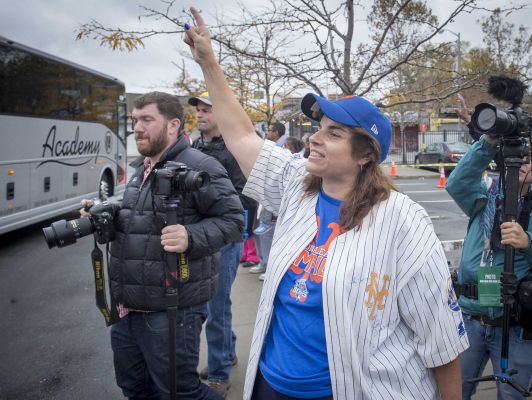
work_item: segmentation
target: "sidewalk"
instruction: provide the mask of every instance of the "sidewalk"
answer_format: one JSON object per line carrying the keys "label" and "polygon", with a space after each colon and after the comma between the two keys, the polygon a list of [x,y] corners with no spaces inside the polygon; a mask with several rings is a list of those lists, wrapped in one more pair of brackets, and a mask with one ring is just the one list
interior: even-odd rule
{"label": "sidewalk", "polygon": [[[428,170],[416,168],[412,165],[406,165],[396,164],[396,168],[397,176],[394,178],[401,179],[408,179],[431,178],[435,178],[435,179],[439,177],[439,173],[435,171]],[[385,173],[386,176],[391,176],[391,165],[385,165],[381,167]]]}
{"label": "sidewalk", "polygon": [[[230,400],[241,400],[242,396],[246,369],[253,329],[255,321],[257,308],[263,283],[258,280],[258,275],[249,273],[247,268],[239,267],[237,275],[232,291],[233,330],[237,337],[237,341],[236,345],[237,349],[238,363],[232,370],[231,380],[232,384],[227,399]],[[492,382],[482,382],[477,389],[477,393],[473,396],[472,400],[496,400],[496,395],[495,384]],[[200,358],[199,369],[202,369],[206,364],[207,355],[206,352],[206,340],[203,328],[201,340]],[[486,368],[485,374],[491,374],[491,369]]]}

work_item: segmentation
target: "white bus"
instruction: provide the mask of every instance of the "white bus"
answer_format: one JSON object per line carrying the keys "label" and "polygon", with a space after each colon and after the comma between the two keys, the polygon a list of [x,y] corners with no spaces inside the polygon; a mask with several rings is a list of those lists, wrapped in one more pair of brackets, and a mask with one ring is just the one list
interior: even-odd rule
{"label": "white bus", "polygon": [[126,181],[126,123],[125,88],[123,83],[114,78],[17,43],[0,36],[0,234],[32,224],[77,209],[81,199],[98,197],[103,200],[113,195],[119,195],[124,190]]}

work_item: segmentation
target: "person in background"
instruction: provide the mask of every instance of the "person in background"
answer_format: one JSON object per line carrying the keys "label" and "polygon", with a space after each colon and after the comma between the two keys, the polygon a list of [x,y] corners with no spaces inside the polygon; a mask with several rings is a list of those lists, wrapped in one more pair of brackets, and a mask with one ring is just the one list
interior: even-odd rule
{"label": "person in background", "polygon": [[[236,348],[236,336],[232,329],[231,288],[235,279],[243,247],[243,238],[241,237],[221,248],[218,288],[216,296],[207,303],[208,316],[206,326],[206,334],[208,345],[208,365],[200,373],[200,377],[207,380],[209,386],[225,397],[230,387],[230,377],[231,367],[237,364]],[[254,220],[257,204],[254,200],[241,194],[246,179],[233,156],[226,148],[222,134],[217,123],[216,115],[213,111],[212,103],[206,92],[197,97],[190,97],[188,103],[196,108],[197,122],[197,128],[200,132],[200,136],[192,143],[192,147],[215,158],[223,165],[239,195],[244,209],[245,231],[248,236],[251,229],[249,222]]]}
{"label": "person in background", "polygon": [[241,265],[246,268],[249,267],[253,267],[259,264],[260,260],[259,256],[258,256],[256,247],[255,243],[255,239],[252,234],[248,239],[245,240],[242,255],[240,261]]}
{"label": "person in background", "polygon": [[244,399],[428,399],[460,399],[460,373],[459,354],[467,348],[468,342],[442,246],[424,209],[395,189],[378,165],[387,157],[392,135],[391,124],[381,111],[365,98],[353,96],[333,102],[311,93],[303,98],[301,108],[306,116],[319,122],[320,128],[310,139],[310,154],[308,160],[295,158],[269,140],[261,141],[254,133],[253,124],[229,87],[212,48],[208,31],[200,14],[191,8],[197,27],[185,27],[185,40],[202,70],[227,145],[248,179],[244,192],[259,201],[265,208],[278,214],[276,229],[253,335],[243,395]]}
{"label": "person in background", "polygon": [[[165,253],[186,253],[189,266],[188,281],[177,281],[178,305],[176,324],[176,373],[178,399],[222,399],[219,394],[200,381],[197,372],[201,328],[206,316],[206,303],[213,297],[218,285],[218,251],[225,245],[239,239],[243,228],[243,209],[237,194],[222,165],[216,160],[190,148],[188,141],[181,133],[182,107],[176,96],[160,92],[149,92],[134,100],[132,115],[133,128],[140,157],[130,164],[136,169],[125,190],[121,207],[114,219],[116,236],[111,245],[109,272],[110,294],[114,304],[118,305],[119,321],[111,326],[111,342],[116,380],[124,395],[130,399],[168,399],[170,395],[169,380],[169,329],[166,292],[167,270]],[[162,199],[152,192],[156,170],[163,168],[168,161],[183,163],[192,170],[208,172],[211,184],[204,191],[184,193],[177,215],[178,225],[165,225],[166,212],[162,206]],[[90,206],[90,200],[82,200],[82,207]],[[82,215],[88,215],[82,208]]]}
{"label": "person in background", "polygon": [[[469,400],[476,391],[477,383],[468,383],[468,379],[481,377],[488,360],[491,361],[494,373],[500,373],[503,309],[500,300],[500,277],[505,255],[504,245],[512,245],[515,249],[514,270],[519,283],[532,274],[532,247],[530,243],[532,232],[530,225],[530,213],[532,209],[530,186],[532,179],[530,156],[526,157],[519,171],[519,183],[520,193],[518,222],[502,222],[502,206],[504,198],[499,178],[495,178],[488,187],[482,183],[482,174],[496,154],[498,139],[484,134],[461,159],[447,180],[446,190],[470,219],[465,239],[455,288],[464,317],[465,327],[471,344],[470,348],[461,354],[462,372],[462,395],[464,400]],[[509,369],[514,369],[519,372],[511,378],[526,389],[532,381],[532,333],[528,333],[515,318],[511,319],[509,354]],[[523,399],[523,396],[509,385],[497,382],[497,398],[501,400],[512,400]],[[489,281],[488,276],[495,276],[491,284],[481,283]]]}
{"label": "person in background", "polygon": [[303,142],[299,139],[294,137],[287,137],[284,144],[284,148],[290,151],[291,154],[300,154],[304,148]]}
{"label": "person in background", "polygon": [[304,134],[301,140],[302,141],[304,146],[303,153],[303,158],[308,158],[310,153],[310,143],[309,138],[310,140],[311,133],[307,133],[305,134]]}
{"label": "person in background", "polygon": [[[276,213],[274,213],[264,208],[259,206],[258,213],[258,225],[254,230],[255,243],[260,262],[258,264],[250,268],[248,272],[255,274],[260,274],[258,279],[263,282],[265,278],[265,273],[268,265],[269,255],[275,230],[275,226],[277,219]],[[271,124],[268,128],[266,138],[276,143],[276,146],[281,147],[285,147],[286,140],[291,139],[286,137],[285,132],[285,126],[278,122]]]}
{"label": "person in background", "polygon": [[270,249],[271,249],[277,218],[276,214],[259,205],[258,210],[258,223],[253,232],[259,261],[258,265],[254,266],[249,269],[249,272],[255,274],[260,274],[258,278],[260,281],[264,281],[268,264]]}
{"label": "person in background", "polygon": [[[257,216],[258,208],[253,216],[248,215],[249,220],[248,227],[250,228],[246,240],[244,241],[244,245],[240,262],[241,262],[241,266],[246,268],[251,267],[256,267],[260,263],[260,259],[257,248],[255,236],[253,230],[259,225],[258,214]],[[263,139],[263,135],[257,130],[255,132],[259,138]]]}
{"label": "person in background", "polygon": [[286,130],[285,125],[279,122],[274,123],[270,124],[267,130],[266,135],[266,139],[270,140],[276,143],[277,147],[283,147],[287,137],[285,134]]}

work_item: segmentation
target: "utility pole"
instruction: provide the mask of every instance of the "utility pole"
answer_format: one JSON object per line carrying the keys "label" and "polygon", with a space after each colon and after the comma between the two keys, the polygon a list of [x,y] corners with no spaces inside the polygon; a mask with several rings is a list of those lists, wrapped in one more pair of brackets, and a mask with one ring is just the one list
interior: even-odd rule
{"label": "utility pole", "polygon": [[[457,45],[456,54],[456,67],[457,75],[458,75],[456,84],[458,88],[461,88],[461,42],[460,33],[456,33],[457,40],[456,47]],[[461,133],[462,131],[462,123],[461,118],[458,118],[458,126]]]}
{"label": "utility pole", "polygon": [[407,164],[406,147],[406,139],[405,130],[406,126],[405,115],[405,111],[404,104],[400,104],[400,133],[402,145],[402,164],[405,165]]}
{"label": "utility pole", "polygon": [[[455,86],[460,89],[461,87],[461,36],[459,32],[457,33],[448,29],[444,29],[442,30],[448,32],[456,37],[455,61],[454,71],[456,76],[454,82]],[[460,131],[462,131],[462,123],[460,118],[458,118],[458,126]]]}
{"label": "utility pole", "polygon": [[456,60],[456,70],[458,75],[457,82],[457,86],[461,88],[461,40],[460,33],[456,33],[457,39]]}

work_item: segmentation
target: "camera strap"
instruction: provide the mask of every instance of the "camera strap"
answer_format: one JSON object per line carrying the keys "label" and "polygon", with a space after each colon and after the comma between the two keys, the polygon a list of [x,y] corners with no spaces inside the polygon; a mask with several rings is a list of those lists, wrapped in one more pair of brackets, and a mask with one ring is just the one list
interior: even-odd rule
{"label": "camera strap", "polygon": [[[94,238],[94,248],[91,253],[91,257],[95,282],[95,287],[96,305],[104,317],[107,327],[119,321],[119,317],[117,309],[113,303],[111,295],[111,308],[109,308],[106,297],[104,271],[104,262],[103,253],[100,249],[97,244],[96,238]],[[109,251],[108,243],[106,249],[107,255]]]}
{"label": "camera strap", "polygon": [[[188,281],[190,273],[186,253],[164,252],[165,258],[166,309],[169,326],[169,377],[170,399],[175,400],[177,396],[176,363],[176,334],[177,312],[179,301],[179,283]],[[177,224],[177,218],[178,202],[165,204],[166,214],[165,212],[166,225],[173,225]]]}
{"label": "camera strap", "polygon": [[169,377],[170,399],[175,400],[177,396],[176,363],[176,327],[177,319],[178,297],[179,290],[178,285],[178,281],[179,277],[177,268],[178,260],[176,253],[166,253],[165,273],[166,277],[165,281],[166,289],[166,293],[165,297],[166,301],[166,310],[169,328]]}

